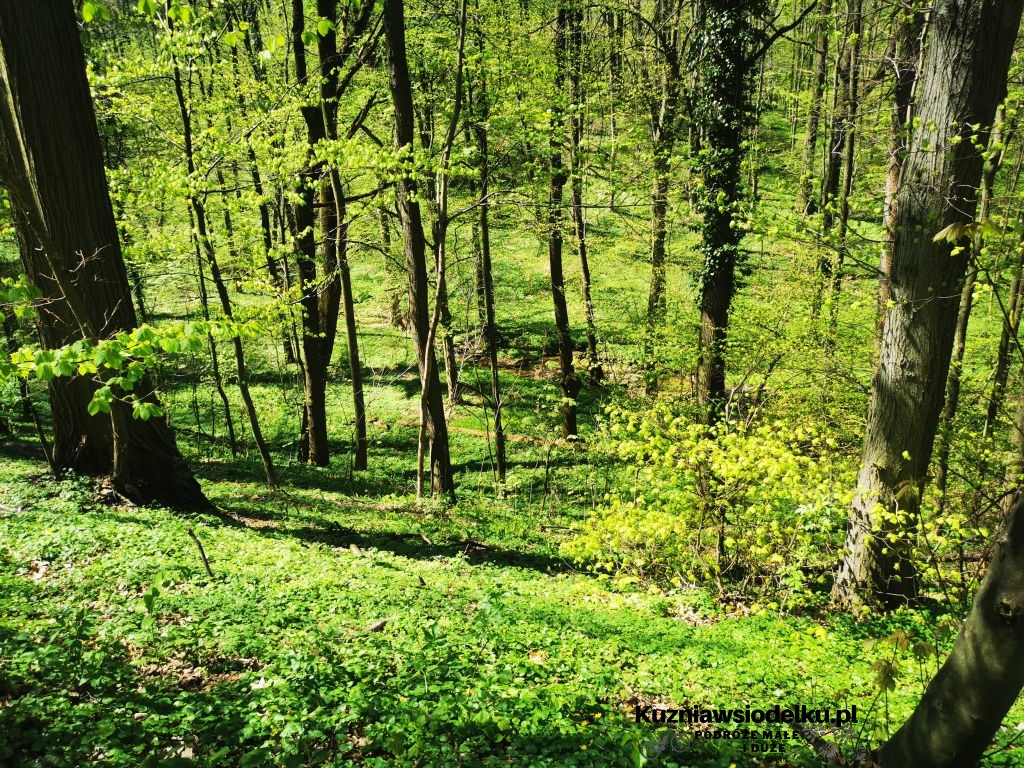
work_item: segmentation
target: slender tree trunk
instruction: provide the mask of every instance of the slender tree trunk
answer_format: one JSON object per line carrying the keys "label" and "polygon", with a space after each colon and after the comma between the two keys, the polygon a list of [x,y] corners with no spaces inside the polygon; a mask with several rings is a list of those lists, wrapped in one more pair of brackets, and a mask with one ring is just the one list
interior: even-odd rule
{"label": "slender tree trunk", "polygon": [[[954,420],[958,409],[961,379],[968,327],[973,304],[973,296],[985,237],[980,230],[973,233],[972,242],[972,264],[968,270],[961,296],[945,398],[938,431],[938,452],[935,474],[935,486],[939,499],[939,515],[945,508],[949,459]],[[989,218],[994,179],[1004,157],[1003,138],[1004,110],[1000,106],[989,138],[988,153],[982,175],[979,208],[975,223],[983,225]]]}
{"label": "slender tree trunk", "polygon": [[837,256],[831,278],[831,302],[829,324],[825,339],[825,351],[830,354],[834,348],[838,329],[839,295],[842,285],[843,268],[848,247],[849,200],[853,189],[855,162],[856,128],[859,110],[860,57],[863,22],[863,0],[850,0],[850,35],[846,103],[845,112],[846,124],[843,131],[843,182],[838,201]]}
{"label": "slender tree trunk", "polygon": [[800,211],[807,215],[814,213],[817,207],[813,191],[813,178],[817,157],[817,144],[821,115],[821,109],[828,66],[829,30],[831,19],[832,0],[822,0],[816,27],[814,68],[810,103],[803,156],[798,206]]}
{"label": "slender tree trunk", "polygon": [[575,6],[568,14],[569,67],[570,99],[573,109],[570,119],[570,135],[571,139],[569,157],[570,210],[579,254],[581,270],[581,289],[587,323],[588,374],[594,382],[600,381],[603,377],[597,346],[598,342],[592,293],[583,202],[583,172],[582,149],[584,123],[582,110],[585,99],[582,83],[583,57],[583,11]]}
{"label": "slender tree trunk", "polygon": [[[30,3],[0,3],[0,177],[29,231],[22,234],[27,242],[38,242],[40,249],[31,248],[31,273],[50,277],[41,288],[52,297],[57,315],[40,315],[41,341],[63,343],[82,338],[97,341],[137,327],[130,286],[115,226],[78,29],[71,5],[58,0],[41,0]],[[52,388],[55,426],[60,425],[67,466],[90,473],[109,474],[114,487],[130,498],[181,508],[207,509],[211,508],[186,464],[165,419],[132,420],[129,407],[115,401],[110,418],[88,417],[85,409],[98,383],[76,377]],[[152,404],[158,403],[147,376],[135,384],[135,393]],[[88,446],[88,451],[78,451],[75,446]]]}
{"label": "slender tree trunk", "polygon": [[1018,257],[1012,282],[1006,315],[1003,319],[1001,334],[996,359],[996,365],[993,375],[993,382],[986,406],[986,416],[983,428],[983,436],[991,437],[994,431],[998,415],[1004,401],[1007,379],[1010,367],[1012,341],[1017,338],[1021,316],[1021,294],[1024,289],[1024,244]]}
{"label": "slender tree trunk", "polygon": [[706,150],[699,166],[706,190],[697,208],[702,215],[700,252],[704,262],[701,278],[699,356],[697,371],[697,396],[709,425],[718,421],[725,403],[726,362],[725,351],[731,303],[736,290],[735,275],[742,233],[734,224],[734,211],[739,198],[744,151],[742,143],[744,130],[751,117],[749,74],[752,64],[745,43],[751,22],[748,11],[724,0],[710,0],[703,5],[695,26],[699,30],[715,30],[714,34],[706,32],[694,49],[695,65],[700,71],[696,111],[705,137]]}
{"label": "slender tree trunk", "polygon": [[564,96],[564,77],[566,69],[566,35],[568,10],[558,7],[555,30],[555,46],[556,68],[554,93],[556,102],[552,109],[552,134],[549,159],[550,173],[548,208],[548,251],[555,324],[559,356],[560,383],[562,396],[562,416],[563,436],[568,437],[577,435],[577,406],[576,402],[581,386],[575,371],[573,360],[573,350],[565,291],[563,265],[563,190],[567,180],[562,154],[563,107],[558,101]]}
{"label": "slender tree trunk", "polygon": [[485,336],[491,379],[494,436],[495,440],[495,458],[498,481],[504,484],[506,473],[506,443],[502,417],[503,403],[499,375],[493,272],[490,244],[489,211],[489,201],[488,143],[486,121],[476,129],[481,158],[480,202],[480,228],[481,262],[484,289],[486,321],[485,326]]}
{"label": "slender tree trunk", "polygon": [[656,142],[655,147],[651,202],[652,212],[651,217],[652,243],[651,248],[652,280],[648,299],[647,320],[643,355],[645,371],[645,387],[648,394],[653,394],[657,388],[656,362],[654,358],[657,346],[657,341],[666,313],[666,255],[668,196],[670,181],[669,156],[672,148],[659,146],[660,142]]}
{"label": "slender tree trunk", "polygon": [[[255,152],[250,145],[248,152],[254,194],[258,197],[263,251],[269,277],[272,284],[284,295],[285,287],[282,272],[273,254],[274,241],[270,205],[266,195]],[[296,362],[289,334],[286,329],[282,332],[281,341],[284,352],[285,363],[292,364]]]}
{"label": "slender tree trunk", "polygon": [[925,63],[919,112],[920,124],[912,139],[905,170],[907,181],[900,190],[897,205],[896,239],[891,276],[892,306],[887,313],[879,363],[874,380],[856,493],[851,509],[844,556],[833,589],[833,599],[846,607],[864,602],[894,605],[917,596],[917,578],[911,554],[915,542],[921,488],[926,478],[944,394],[956,325],[956,312],[967,264],[963,226],[973,221],[983,159],[972,143],[973,125],[991,125],[997,105],[1005,98],[1008,63],[1021,17],[1022,0],[938,0],[932,14],[929,53]]}
{"label": "slender tree trunk", "polygon": [[[233,417],[229,400],[224,387],[220,364],[219,352],[214,335],[210,332],[207,337],[211,360],[211,370],[214,386],[224,410],[226,428],[228,433],[229,447],[233,457],[237,457],[237,440]],[[211,320],[202,251],[197,235],[194,212],[189,206],[190,233],[195,252],[201,311],[206,322]],[[211,433],[211,439],[215,437],[215,426],[216,420],[214,414],[211,419],[214,424],[214,429]],[[197,412],[197,428],[201,430],[199,422]]]}
{"label": "slender tree trunk", "polygon": [[[431,486],[435,493],[454,494],[454,478],[451,464],[445,412],[430,330],[429,293],[426,263],[426,247],[415,179],[410,174],[396,181],[399,214],[402,226],[409,280],[409,312],[420,375],[421,393],[421,426],[429,440]],[[414,138],[414,119],[411,84],[406,53],[403,0],[384,0],[384,24],[391,91],[394,109],[396,150],[411,154]]]}
{"label": "slender tree trunk", "polygon": [[340,179],[336,171],[332,170],[330,174],[333,194],[338,203],[338,235],[335,241],[336,254],[335,258],[341,282],[343,311],[345,320],[347,348],[353,395],[355,431],[353,468],[357,471],[366,470],[368,462],[367,420],[358,333],[358,329],[355,316],[353,291],[348,254],[348,224],[345,220],[345,204]]}
{"label": "slender tree trunk", "polygon": [[[481,70],[479,74],[479,85],[476,92],[477,118],[471,127],[477,142],[479,158],[479,217],[478,221],[479,241],[480,276],[484,309],[483,336],[490,371],[495,449],[495,470],[499,483],[504,483],[506,476],[506,439],[503,426],[503,401],[499,374],[498,351],[494,280],[490,238],[490,160],[488,126],[490,111],[487,89],[486,70]],[[478,47],[482,52],[485,44],[482,33],[478,40]]]}
{"label": "slender tree trunk", "polygon": [[[268,446],[262,434],[257,411],[248,386],[248,375],[241,338],[236,335],[232,339],[238,388],[248,419],[253,439],[261,459],[267,484],[270,489],[277,489],[278,479]],[[233,319],[233,308],[208,229],[205,206],[197,191],[189,193],[189,207],[194,216],[195,234],[210,268],[211,277],[224,315],[229,319]],[[173,70],[174,87],[182,125],[186,169],[190,179],[196,177],[191,124],[191,113],[186,100],[179,67],[175,64]]]}

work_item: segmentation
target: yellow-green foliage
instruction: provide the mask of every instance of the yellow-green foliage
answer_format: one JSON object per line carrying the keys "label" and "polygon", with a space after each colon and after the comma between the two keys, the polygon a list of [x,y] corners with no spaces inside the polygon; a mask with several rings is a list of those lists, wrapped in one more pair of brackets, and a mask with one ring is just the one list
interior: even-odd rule
{"label": "yellow-green foliage", "polygon": [[834,456],[834,442],[815,428],[778,421],[750,428],[731,422],[708,428],[664,405],[642,413],[612,411],[601,448],[636,469],[622,487],[607,495],[605,503],[566,547],[568,556],[622,576],[661,582],[693,582],[729,579],[794,592],[806,590],[807,575],[831,566],[846,516],[841,495],[852,486],[851,478]]}

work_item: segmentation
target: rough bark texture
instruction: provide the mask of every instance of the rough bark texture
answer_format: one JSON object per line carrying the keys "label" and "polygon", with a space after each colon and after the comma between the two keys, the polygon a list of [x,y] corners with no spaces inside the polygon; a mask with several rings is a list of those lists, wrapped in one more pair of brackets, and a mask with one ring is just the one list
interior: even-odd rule
{"label": "rough bark texture", "polygon": [[[31,232],[26,239],[42,247],[29,249],[32,272],[49,284],[40,287],[54,299],[51,310],[61,305],[59,325],[47,330],[50,315],[41,316],[41,342],[49,346],[75,338],[101,339],[135,327],[137,322],[107,187],[100,144],[77,26],[71,5],[59,0],[41,0],[29,3],[0,3],[0,175]],[[116,403],[110,418],[89,418],[83,414],[96,384],[82,380],[54,386],[54,417],[58,420],[63,464],[92,475],[110,473],[116,488],[132,498],[183,508],[206,508],[210,506],[180,454],[165,420],[132,421],[129,408]],[[156,402],[148,379],[137,383],[137,392]]]}
{"label": "rough bark texture", "polygon": [[889,283],[892,256],[895,245],[897,195],[901,182],[907,146],[907,135],[921,52],[921,39],[924,33],[926,14],[918,11],[908,15],[899,7],[896,14],[904,14],[903,18],[897,19],[892,51],[892,62],[895,72],[893,103],[890,120],[890,129],[883,220],[886,232],[886,243],[880,260],[877,332],[879,343],[890,294]]}
{"label": "rough bark texture", "polygon": [[[430,459],[432,487],[435,493],[453,493],[454,486],[444,405],[433,345],[429,341],[430,331],[429,290],[426,265],[426,245],[415,179],[407,175],[396,182],[399,216],[401,221],[409,279],[409,312],[421,381],[421,395],[425,405],[425,424],[430,440]],[[384,23],[391,92],[394,110],[396,149],[407,152],[412,151],[414,138],[414,119],[411,85],[406,54],[403,0],[384,0]]]}
{"label": "rough bark texture", "polygon": [[916,595],[916,579],[909,553],[914,544],[920,491],[929,465],[949,366],[961,290],[967,263],[966,247],[954,253],[954,244],[968,245],[955,233],[935,241],[934,236],[951,225],[964,226],[973,220],[983,159],[971,140],[971,124],[991,125],[997,105],[1005,97],[1007,70],[1024,0],[939,0],[932,13],[929,49],[922,77],[919,127],[912,140],[897,203],[896,238],[891,271],[891,307],[887,313],[868,415],[861,464],[842,561],[832,594],[835,600],[846,607],[864,601],[894,605]]}
{"label": "rough bark texture", "polygon": [[976,765],[1024,685],[1024,495],[1018,495],[1009,512],[1005,527],[999,536],[991,564],[974,601],[972,609],[955,642],[953,649],[937,675],[933,678],[911,717],[880,750],[879,761],[882,768],[965,768]]}
{"label": "rough bark texture", "polygon": [[[328,466],[330,461],[326,408],[327,371],[333,352],[341,300],[341,282],[333,264],[336,253],[337,206],[330,185],[320,180],[321,169],[307,168],[301,176],[298,201],[294,213],[297,243],[297,269],[301,293],[303,337],[304,381],[307,461],[318,466]],[[321,104],[303,106],[301,110],[306,129],[306,140],[311,152],[315,145],[328,137],[330,123],[336,121],[336,103],[323,100]],[[292,0],[292,35],[296,76],[298,83],[306,83],[308,76],[303,34],[305,29],[304,4],[301,0]],[[329,60],[336,50],[336,32],[333,28],[317,38],[322,66],[327,72],[320,72],[322,96],[331,96],[337,79]],[[320,205],[320,231],[323,239],[324,275],[320,278],[318,264],[315,205],[318,201]],[[336,2],[318,2],[318,12],[327,11],[332,25],[337,21]]]}

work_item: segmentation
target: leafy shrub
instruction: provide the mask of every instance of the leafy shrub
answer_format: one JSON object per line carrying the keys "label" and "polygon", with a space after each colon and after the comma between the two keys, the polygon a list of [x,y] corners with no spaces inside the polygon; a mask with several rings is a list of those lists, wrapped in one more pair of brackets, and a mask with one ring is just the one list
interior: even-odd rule
{"label": "leafy shrub", "polygon": [[778,421],[748,429],[731,422],[708,428],[663,405],[641,414],[612,409],[600,448],[634,470],[630,479],[606,497],[605,504],[584,524],[578,536],[566,545],[566,554],[576,560],[630,579],[668,583],[715,581],[721,590],[724,581],[779,589],[792,595],[806,592],[808,575],[822,572],[833,563],[846,515],[840,494],[852,486],[852,478],[832,454],[835,443],[815,428]]}

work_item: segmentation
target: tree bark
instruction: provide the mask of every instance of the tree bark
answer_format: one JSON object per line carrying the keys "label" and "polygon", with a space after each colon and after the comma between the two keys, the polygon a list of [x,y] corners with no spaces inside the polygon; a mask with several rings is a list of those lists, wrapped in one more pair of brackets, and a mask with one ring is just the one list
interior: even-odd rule
{"label": "tree bark", "polygon": [[[949,459],[954,420],[958,409],[962,369],[966,345],[967,331],[973,306],[974,290],[984,243],[984,236],[980,228],[972,233],[972,261],[962,290],[944,403],[938,431],[938,452],[935,475],[935,488],[939,499],[938,514],[942,514],[945,509]],[[1005,111],[1000,106],[988,142],[988,155],[984,165],[981,182],[979,211],[976,217],[977,224],[981,225],[988,221],[995,177],[1001,165],[1005,153],[1003,131]]]}
{"label": "tree bark", "polygon": [[908,720],[878,752],[881,768],[966,768],[977,764],[1024,685],[1024,495],[1018,494],[1008,513],[1004,528],[998,537],[991,564],[977,593],[970,613],[955,642],[953,649]]}
{"label": "tree bark", "polygon": [[1008,66],[1024,0],[939,0],[932,13],[930,46],[923,74],[919,114],[921,125],[912,139],[905,170],[906,179],[897,199],[896,237],[891,276],[892,307],[888,310],[868,414],[860,471],[851,511],[844,556],[833,589],[833,599],[843,607],[866,602],[893,606],[916,596],[917,580],[911,554],[916,536],[920,493],[929,465],[949,367],[959,299],[967,263],[964,239],[964,227],[973,220],[983,158],[972,142],[973,125],[991,125],[997,105],[1005,98]]}
{"label": "tree bark", "polygon": [[548,203],[548,251],[555,324],[559,357],[559,375],[562,398],[561,407],[563,436],[568,437],[577,435],[577,397],[581,387],[573,362],[573,350],[565,291],[563,264],[563,191],[567,178],[562,155],[563,106],[560,102],[563,97],[566,57],[567,9],[558,7],[555,29],[555,55],[556,63],[554,91],[556,103],[552,107],[550,155],[549,159],[550,175]]}
{"label": "tree bark", "polygon": [[[433,345],[430,338],[429,290],[426,263],[426,246],[415,178],[411,174],[402,176],[396,183],[399,214],[402,226],[409,281],[409,312],[420,377],[421,399],[421,423],[429,438],[429,450],[431,485],[435,493],[454,494],[454,477],[451,464],[444,404]],[[411,84],[407,62],[403,0],[384,0],[384,24],[389,73],[389,81],[394,109],[396,150],[404,154],[412,153],[414,138],[414,119]]]}
{"label": "tree bark", "polygon": [[[672,4],[667,0],[658,0],[654,4],[650,26],[653,34],[653,54],[656,59],[647,80],[652,95],[648,104],[652,146],[653,174],[651,193],[651,275],[642,358],[647,394],[653,394],[657,388],[657,365],[655,359],[659,336],[666,314],[666,281],[668,196],[670,187],[671,156],[681,129],[679,114],[683,91],[681,72],[680,28],[682,24],[681,6]],[[690,152],[697,154],[699,147],[693,146]]]}
{"label": "tree bark", "polygon": [[[922,11],[916,11],[897,19],[892,54],[892,63],[895,70],[894,94],[890,120],[889,144],[883,218],[886,235],[886,243],[880,259],[876,341],[879,345],[890,295],[889,278],[896,237],[897,194],[901,183],[906,153],[912,106],[922,48],[921,44],[926,25],[926,14]],[[903,8],[897,7],[895,14],[906,14]]]}
{"label": "tree bark", "polygon": [[569,66],[570,99],[573,109],[570,119],[570,148],[569,157],[570,211],[579,255],[581,271],[581,290],[586,316],[588,360],[587,371],[591,381],[598,382],[604,377],[598,354],[598,342],[594,307],[592,298],[591,279],[586,234],[586,225],[583,204],[583,170],[582,149],[584,124],[582,111],[585,98],[582,82],[583,60],[583,10],[575,5],[568,14]]}
{"label": "tree bark", "polygon": [[734,225],[734,214],[739,198],[743,152],[742,138],[751,113],[749,73],[753,64],[748,47],[751,36],[751,8],[743,8],[725,0],[711,0],[702,5],[695,27],[705,31],[693,51],[695,68],[698,72],[698,89],[695,112],[701,126],[706,148],[699,165],[705,189],[697,208],[702,215],[700,254],[703,260],[701,279],[699,354],[697,369],[697,397],[708,424],[717,422],[724,406],[726,373],[725,350],[731,303],[736,290],[735,274],[742,231]]}
{"label": "tree bark", "polygon": [[[136,327],[137,321],[106,182],[100,142],[86,76],[84,58],[72,6],[59,0],[42,0],[30,3],[0,3],[0,177],[30,230],[25,239],[41,246],[29,250],[34,274],[47,274],[51,283],[40,287],[61,307],[62,321],[49,328],[50,316],[40,317],[41,341],[63,343],[80,337],[97,341]],[[128,406],[116,401],[109,419],[84,416],[96,382],[74,379],[54,387],[54,416],[62,431],[62,457],[74,470],[97,474],[110,473],[115,488],[130,498],[190,509],[211,508],[180,453],[168,424],[164,419],[132,420]],[[153,404],[157,401],[147,376],[136,385],[136,393]],[[87,452],[77,451],[75,445],[89,445]]]}
{"label": "tree bark", "polygon": [[[262,462],[267,486],[272,490],[278,487],[278,478],[268,446],[263,436],[257,411],[248,386],[248,374],[241,338],[237,335],[232,338],[237,384],[249,422],[252,435]],[[188,196],[189,208],[194,217],[195,235],[210,268],[211,277],[224,315],[229,319],[233,319],[233,308],[209,232],[207,215],[202,197],[193,189]],[[183,147],[189,179],[195,179],[197,170],[194,157],[190,107],[185,98],[180,69],[175,61],[173,68],[173,82],[183,130]]]}
{"label": "tree bark", "polygon": [[982,435],[989,438],[993,434],[1000,409],[1004,401],[1006,386],[1011,360],[1011,346],[1013,339],[1017,338],[1021,316],[1021,294],[1024,289],[1024,250],[1018,257],[1012,282],[1006,315],[1003,320],[992,385],[986,405],[986,414]]}
{"label": "tree bark", "polygon": [[815,55],[811,99],[808,116],[800,182],[799,209],[805,216],[816,212],[817,205],[813,191],[814,168],[817,160],[817,145],[821,116],[821,110],[828,67],[829,29],[831,18],[832,0],[822,0],[816,27],[815,44]]}

